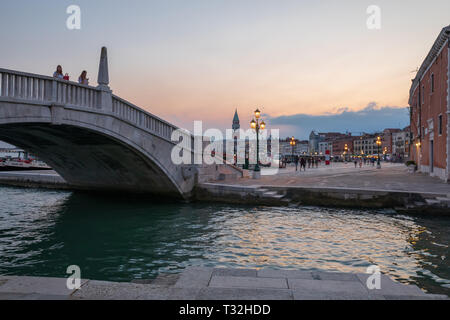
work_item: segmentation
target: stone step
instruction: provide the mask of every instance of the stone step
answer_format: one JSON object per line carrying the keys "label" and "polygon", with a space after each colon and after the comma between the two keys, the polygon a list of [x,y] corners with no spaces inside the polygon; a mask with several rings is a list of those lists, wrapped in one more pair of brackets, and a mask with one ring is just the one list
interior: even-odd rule
{"label": "stone step", "polygon": [[226,181],[233,180],[237,180],[238,176],[237,174],[233,173],[220,173],[217,180],[222,181],[228,180]]}
{"label": "stone step", "polygon": [[424,202],[414,202],[414,205],[413,208],[414,206],[419,207],[425,206],[428,204]]}
{"label": "stone step", "polygon": [[277,194],[276,194],[275,195],[265,196],[268,198],[277,199],[281,199],[285,196]]}
{"label": "stone step", "polygon": [[261,194],[261,197],[265,198],[276,199],[280,199],[284,198],[284,195],[277,193],[279,192],[273,191],[269,191]]}
{"label": "stone step", "polygon": [[429,205],[435,206],[436,205],[440,205],[441,203],[441,201],[434,199],[425,199],[426,203]]}

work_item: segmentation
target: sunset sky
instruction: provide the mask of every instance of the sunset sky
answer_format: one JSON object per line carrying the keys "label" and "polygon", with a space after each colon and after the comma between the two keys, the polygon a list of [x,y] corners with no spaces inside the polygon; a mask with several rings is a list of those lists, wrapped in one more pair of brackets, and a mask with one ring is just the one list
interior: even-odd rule
{"label": "sunset sky", "polygon": [[[327,0],[293,1],[235,0],[150,0],[38,1],[1,1],[0,67],[41,74],[51,75],[58,63],[75,81],[83,69],[87,69],[91,84],[95,86],[101,45],[108,47],[111,87],[114,93],[175,124],[190,129],[194,120],[204,120],[204,127],[230,128],[235,107],[240,115],[242,126],[246,128],[255,107],[262,110],[270,127],[282,128],[281,135],[296,135],[304,139],[311,129],[341,131],[367,131],[407,125],[407,100],[413,72],[422,62],[441,29],[450,23],[450,1],[356,0],[343,1]],[[66,9],[71,3],[81,7],[81,30],[67,30],[66,25]],[[378,5],[381,9],[381,30],[369,30],[366,25],[368,5]]]}

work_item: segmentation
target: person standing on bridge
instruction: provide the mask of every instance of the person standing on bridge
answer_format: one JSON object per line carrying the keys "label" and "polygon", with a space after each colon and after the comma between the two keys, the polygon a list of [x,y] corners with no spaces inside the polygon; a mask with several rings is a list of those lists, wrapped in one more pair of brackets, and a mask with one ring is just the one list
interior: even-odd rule
{"label": "person standing on bridge", "polygon": [[78,79],[79,84],[86,85],[90,84],[89,83],[89,79],[87,77],[87,71],[83,70],[81,74]]}
{"label": "person standing on bridge", "polygon": [[61,79],[61,80],[65,78],[64,77],[61,65],[58,65],[56,70],[53,75],[54,78]]}

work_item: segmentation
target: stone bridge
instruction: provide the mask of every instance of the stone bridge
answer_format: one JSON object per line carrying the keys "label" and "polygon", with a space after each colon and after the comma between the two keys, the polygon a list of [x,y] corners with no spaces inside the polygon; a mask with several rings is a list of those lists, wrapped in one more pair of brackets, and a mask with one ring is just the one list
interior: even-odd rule
{"label": "stone bridge", "polygon": [[[166,121],[114,95],[108,86],[109,80],[106,48],[102,48],[97,87],[89,86],[45,76],[3,69],[0,69],[0,140],[13,144],[36,155],[48,164],[75,188],[111,191],[129,191],[135,193],[148,193],[189,198],[197,182],[217,178],[216,172],[223,170],[217,166],[176,165],[171,160],[172,148],[179,143],[171,140],[172,132],[178,128]],[[189,152],[193,160],[193,138],[188,132],[184,132],[182,152]],[[237,168],[225,166],[227,170],[234,170],[240,174]]]}

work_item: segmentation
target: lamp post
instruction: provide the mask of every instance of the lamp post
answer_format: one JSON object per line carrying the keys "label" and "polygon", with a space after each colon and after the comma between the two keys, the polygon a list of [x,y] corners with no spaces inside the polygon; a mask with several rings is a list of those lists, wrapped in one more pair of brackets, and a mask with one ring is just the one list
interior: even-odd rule
{"label": "lamp post", "polygon": [[382,137],[378,136],[376,142],[376,143],[378,147],[377,150],[378,148],[378,154],[377,165],[377,169],[381,169],[380,154],[380,148],[382,143],[381,138]]}
{"label": "lamp post", "polygon": [[252,129],[256,129],[257,145],[257,157],[256,164],[254,170],[254,176],[255,178],[259,177],[260,172],[259,161],[259,132],[260,130],[264,130],[266,125],[264,121],[259,122],[260,117],[261,113],[259,109],[257,109],[254,113],[255,117],[256,118],[252,120],[250,124]]}
{"label": "lamp post", "polygon": [[292,148],[292,159],[294,156],[294,150],[296,143],[295,139],[293,136],[290,141],[290,144]]}
{"label": "lamp post", "polygon": [[347,162],[347,156],[348,148],[348,144],[345,144],[344,149],[344,161]]}

